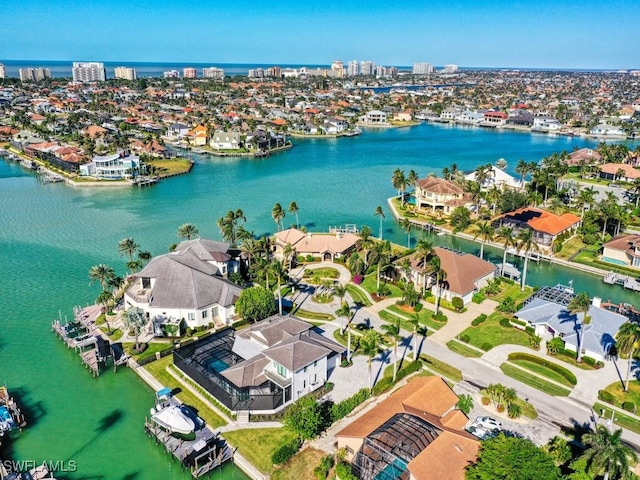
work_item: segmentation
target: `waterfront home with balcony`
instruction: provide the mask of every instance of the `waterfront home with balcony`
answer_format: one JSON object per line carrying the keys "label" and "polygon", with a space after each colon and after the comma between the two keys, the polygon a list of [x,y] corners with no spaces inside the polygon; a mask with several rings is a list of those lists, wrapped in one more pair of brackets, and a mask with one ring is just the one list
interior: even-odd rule
{"label": "waterfront home with balcony", "polygon": [[640,178],[640,171],[631,165],[623,163],[607,163],[600,166],[599,177],[608,180],[620,180],[628,182],[632,182],[636,179]]}
{"label": "waterfront home with balcony", "polygon": [[463,189],[452,182],[444,179],[433,176],[429,176],[416,182],[415,191],[415,206],[418,211],[432,214],[437,213],[448,215],[456,208],[460,206],[471,207],[473,204],[469,196],[464,193]]}
{"label": "waterfront home with balcony", "polygon": [[532,131],[547,132],[557,132],[562,128],[563,124],[553,117],[549,116],[535,116],[532,127]]}
{"label": "waterfront home with balcony", "polygon": [[624,131],[621,127],[602,123],[597,125],[590,130],[590,134],[594,136],[600,137],[623,138],[627,137]]}
{"label": "waterfront home with balcony", "polygon": [[487,111],[484,115],[484,120],[478,124],[482,126],[493,127],[500,127],[506,124],[508,117],[507,113],[496,111]]}
{"label": "waterfront home with balcony", "polygon": [[240,265],[234,251],[230,251],[229,244],[203,239],[182,241],[173,252],[155,257],[139,272],[132,275],[129,288],[125,291],[124,300],[126,308],[134,306],[142,308],[154,326],[154,334],[161,335],[162,325],[180,323],[187,327],[194,328],[214,324],[218,326],[230,325],[235,315],[235,303],[243,289],[226,279],[228,273],[237,271]]}
{"label": "waterfront home with balcony", "polygon": [[391,126],[387,119],[387,113],[381,110],[372,110],[367,112],[359,119],[358,124],[364,126]]}
{"label": "waterfront home with balcony", "polygon": [[215,130],[213,135],[210,141],[210,145],[213,149],[218,150],[236,150],[240,148],[241,140],[239,132],[233,131],[227,131]]}
{"label": "waterfront home with balcony", "polygon": [[543,253],[551,253],[552,249],[553,243],[558,236],[566,232],[570,234],[574,232],[579,225],[581,218],[571,213],[566,213],[559,215],[537,208],[529,207],[519,209],[515,211],[506,213],[494,220],[492,224],[496,230],[503,226],[510,226],[514,228],[514,235],[518,235],[519,231],[524,228],[528,228],[533,230],[533,238],[534,242]]}
{"label": "waterfront home with balcony", "polygon": [[94,156],[92,161],[88,163],[79,166],[80,176],[91,176],[99,179],[118,180],[129,178],[133,175],[134,171],[139,170],[141,166],[140,160],[138,156],[132,155],[127,151],[121,151],[121,152],[109,155],[99,156],[101,155]]}
{"label": "waterfront home with balcony", "polygon": [[283,255],[284,248],[289,244],[294,248],[295,254],[305,256],[310,255],[314,257],[320,258],[324,261],[333,261],[338,258],[345,258],[354,250],[359,237],[352,233],[307,233],[295,228],[291,228],[278,232],[274,235],[275,239],[275,254],[281,256]]}
{"label": "waterfront home with balcony", "polygon": [[[487,177],[481,184],[481,189],[485,191],[494,186],[504,191],[506,189],[522,189],[524,186],[521,180],[517,179],[506,172],[492,165],[490,171],[490,173]],[[476,175],[475,171],[473,171],[465,174],[465,180],[476,181]]]}
{"label": "waterfront home with balcony", "polygon": [[240,331],[226,329],[180,349],[174,353],[174,364],[209,392],[228,409],[247,419],[249,414],[274,413],[305,395],[318,389],[325,385],[333,370],[340,364],[346,349],[315,331],[312,325],[295,317],[274,315]]}
{"label": "waterfront home with balcony", "polygon": [[629,235],[623,235],[615,237],[603,245],[603,250],[601,260],[616,265],[640,269],[640,235],[634,234]]}

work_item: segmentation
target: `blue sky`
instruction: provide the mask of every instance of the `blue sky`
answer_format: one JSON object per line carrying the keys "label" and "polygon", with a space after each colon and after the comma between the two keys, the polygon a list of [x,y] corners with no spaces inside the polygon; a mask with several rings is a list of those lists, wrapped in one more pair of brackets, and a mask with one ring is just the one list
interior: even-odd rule
{"label": "blue sky", "polygon": [[209,0],[194,2],[155,0],[124,1],[119,0],[34,0],[26,2],[7,2],[3,7],[0,37],[0,60],[66,60],[296,64],[328,64],[335,59],[350,60],[370,60],[383,65],[409,65],[422,60],[439,66],[450,63],[471,67],[507,67],[625,69],[640,68],[640,30],[634,24],[640,16],[640,2],[636,0],[590,1],[499,1],[495,0],[347,1],[232,0],[225,2]]}

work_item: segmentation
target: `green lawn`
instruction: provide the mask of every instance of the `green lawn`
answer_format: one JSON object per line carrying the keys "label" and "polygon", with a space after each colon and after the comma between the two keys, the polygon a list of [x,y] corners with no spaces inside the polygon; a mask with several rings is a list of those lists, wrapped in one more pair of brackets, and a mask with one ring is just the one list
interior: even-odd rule
{"label": "green lawn", "polygon": [[[637,407],[640,407],[640,381],[636,380],[631,380],[629,383],[629,391],[625,392],[620,382],[613,383],[604,389],[613,396],[615,400],[614,405],[621,407],[623,402],[631,402],[635,403]],[[624,375],[623,379],[626,378],[626,369]],[[631,378],[634,378],[632,373]]]}
{"label": "green lawn", "polygon": [[[615,411],[614,416],[614,423],[620,427],[625,428],[636,433],[640,434],[640,422],[634,418],[625,414]],[[594,412],[598,415],[602,414],[602,410],[604,410],[604,418],[611,418],[612,409],[604,404],[599,402],[596,402],[593,407]]]}
{"label": "green lawn", "polygon": [[488,316],[484,322],[477,326],[470,326],[461,333],[459,338],[469,337],[468,343],[487,352],[495,346],[505,344],[514,344],[529,347],[529,335],[525,332],[514,327],[503,327],[498,323],[504,315],[499,312],[494,312]]}
{"label": "green lawn", "polygon": [[454,339],[447,343],[447,347],[452,351],[458,354],[468,358],[478,358],[482,356],[482,352],[470,347],[463,343]]}
{"label": "green lawn", "polygon": [[574,236],[565,242],[564,243],[560,252],[556,253],[556,257],[566,260],[570,259],[578,252],[586,246],[578,236]]}
{"label": "green lawn", "polygon": [[299,308],[293,311],[294,315],[302,319],[314,320],[327,321],[335,320],[335,316],[327,313],[320,312],[316,312],[305,310]]}
{"label": "green lawn", "polygon": [[574,366],[580,368],[584,370],[595,370],[595,367],[586,363],[587,362],[582,362],[578,363],[576,360],[576,352],[568,352],[566,353],[558,353],[554,355],[549,355],[549,357],[557,359]]}
{"label": "green lawn", "polygon": [[[538,416],[538,412],[532,404],[527,402],[524,399],[517,397],[514,403],[520,406],[522,415],[533,420],[535,420]],[[480,393],[482,397],[487,397],[486,389],[481,389]]]}
{"label": "green lawn", "polygon": [[518,368],[507,363],[503,363],[500,367],[503,373],[534,388],[554,396],[567,396],[570,394],[570,390],[556,385],[538,377],[523,371]]}
{"label": "green lawn", "polygon": [[271,461],[271,457],[274,451],[286,442],[291,441],[295,438],[295,434],[283,428],[257,428],[253,429],[244,429],[224,433],[224,437],[232,446],[237,447],[239,452],[252,464],[264,473],[268,474],[273,471],[273,465]]}
{"label": "green lawn", "polygon": [[358,303],[363,306],[367,307],[372,305],[372,303],[369,299],[364,292],[362,292],[360,288],[352,284],[347,284],[346,289],[348,293],[352,298],[355,303]]}
{"label": "green lawn", "polygon": [[135,344],[132,342],[124,342],[123,347],[126,353],[132,354],[137,361],[142,360],[151,357],[155,357],[156,352],[160,352],[172,348],[171,344],[167,342],[153,342],[148,344],[146,349],[140,354],[133,354],[132,350]]}
{"label": "green lawn", "polygon": [[[424,307],[419,313],[419,323],[428,327],[434,330],[437,330],[443,327],[447,322],[440,322],[433,319],[434,312]],[[410,318],[414,315],[410,313],[403,310],[397,305],[391,305],[387,310],[404,318]]]}
{"label": "green lawn", "polygon": [[435,372],[456,382],[459,382],[463,380],[462,372],[458,369],[442,361],[430,356],[425,354],[421,354],[420,358],[424,363],[427,368]]}
{"label": "green lawn", "polygon": [[[377,276],[375,272],[371,274],[366,276],[361,286],[364,289],[371,294],[375,294],[377,291]],[[382,278],[379,285],[386,285],[389,289],[391,293],[386,298],[396,298],[402,297],[402,293],[400,289],[391,283],[387,282]]]}
{"label": "green lawn", "polygon": [[[316,480],[317,477],[313,474],[313,470],[319,465],[326,453],[309,447],[297,453],[293,458],[292,458],[273,472],[270,479],[277,480]],[[331,474],[328,478],[332,478]]]}
{"label": "green lawn", "polygon": [[321,267],[319,268],[307,268],[304,275],[305,279],[309,279],[309,278],[313,279],[316,275],[322,279],[337,279],[340,274],[338,270],[334,268],[330,267]]}
{"label": "green lawn", "polygon": [[516,304],[518,304],[523,301],[530,296],[533,292],[533,288],[526,286],[525,287],[524,291],[521,291],[520,286],[517,282],[511,284],[504,282],[501,285],[501,289],[500,293],[490,297],[489,296],[486,298],[490,298],[500,303],[507,297],[510,297],[515,300]]}
{"label": "green lawn", "polygon": [[[537,374],[548,378],[549,379],[562,384],[570,388],[574,388],[575,384],[566,379],[563,375],[545,366],[530,360],[519,359],[517,360],[508,360],[512,363],[528,370]],[[563,367],[557,366],[561,369]]]}
{"label": "green lawn", "polygon": [[151,363],[143,367],[162,384],[167,387],[173,389],[178,388],[182,391],[176,397],[187,405],[194,407],[197,411],[199,416],[205,420],[207,424],[214,428],[228,424],[225,420],[207,406],[169,373],[167,367],[173,364],[172,354],[161,359]]}
{"label": "green lawn", "polygon": [[146,164],[154,166],[158,169],[158,175],[163,176],[181,173],[185,173],[189,171],[191,167],[191,163],[188,159],[184,158],[175,158],[171,159],[155,159],[146,161]]}

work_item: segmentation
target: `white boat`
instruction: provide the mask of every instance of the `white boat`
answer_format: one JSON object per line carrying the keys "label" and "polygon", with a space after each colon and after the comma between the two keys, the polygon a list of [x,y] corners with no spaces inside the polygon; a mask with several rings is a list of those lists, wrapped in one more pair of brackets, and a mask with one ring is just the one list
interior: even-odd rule
{"label": "white boat", "polygon": [[188,434],[194,432],[195,428],[195,422],[184,413],[180,405],[168,405],[163,408],[159,406],[157,409],[152,409],[152,418],[159,426],[172,432],[183,434]]}

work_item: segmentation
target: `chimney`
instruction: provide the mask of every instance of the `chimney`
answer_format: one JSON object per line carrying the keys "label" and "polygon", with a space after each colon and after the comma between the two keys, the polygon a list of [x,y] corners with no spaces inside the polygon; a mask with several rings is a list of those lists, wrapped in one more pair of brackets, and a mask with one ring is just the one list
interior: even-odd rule
{"label": "chimney", "polygon": [[594,307],[601,308],[601,298],[599,297],[593,297],[592,302],[592,304]]}

